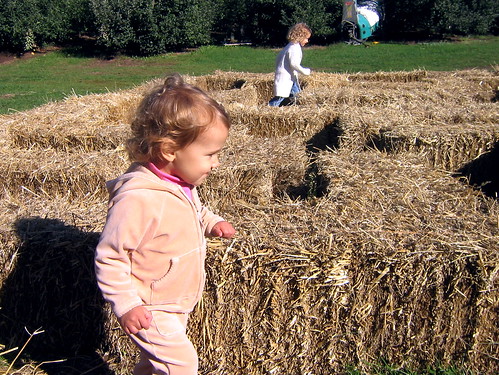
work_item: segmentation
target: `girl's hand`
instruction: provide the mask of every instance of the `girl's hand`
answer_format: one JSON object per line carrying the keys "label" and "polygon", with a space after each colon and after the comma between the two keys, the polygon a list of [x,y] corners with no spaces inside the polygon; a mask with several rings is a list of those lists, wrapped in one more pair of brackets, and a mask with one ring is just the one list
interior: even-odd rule
{"label": "girl's hand", "polygon": [[143,306],[137,306],[131,310],[126,313],[118,319],[121,325],[127,334],[136,334],[139,330],[144,329],[149,329],[152,318],[152,314]]}
{"label": "girl's hand", "polygon": [[234,227],[230,223],[225,221],[222,221],[215,224],[210,233],[211,235],[215,237],[232,238],[236,232]]}

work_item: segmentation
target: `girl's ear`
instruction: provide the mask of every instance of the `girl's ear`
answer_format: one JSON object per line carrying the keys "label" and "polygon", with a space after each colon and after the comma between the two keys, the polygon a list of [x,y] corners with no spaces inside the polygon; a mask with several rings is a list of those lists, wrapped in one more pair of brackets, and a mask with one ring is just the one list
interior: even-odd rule
{"label": "girl's ear", "polygon": [[175,160],[175,152],[176,148],[174,147],[174,143],[172,140],[168,139],[164,139],[161,145],[160,154],[161,152],[161,157],[164,161],[169,162],[171,162]]}
{"label": "girl's ear", "polygon": [[168,153],[163,152],[162,154],[162,158],[166,161],[169,162],[173,162],[175,159],[175,153],[173,152],[166,152]]}

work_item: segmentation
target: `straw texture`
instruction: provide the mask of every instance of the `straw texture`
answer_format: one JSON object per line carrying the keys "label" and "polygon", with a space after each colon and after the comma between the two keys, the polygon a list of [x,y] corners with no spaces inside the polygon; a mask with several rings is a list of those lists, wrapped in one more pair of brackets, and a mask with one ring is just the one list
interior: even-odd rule
{"label": "straw texture", "polygon": [[[200,374],[341,374],[350,365],[369,375],[378,361],[417,371],[436,365],[461,367],[482,375],[499,373],[499,208],[497,202],[499,119],[497,99],[499,77],[495,71],[476,70],[449,72],[416,71],[406,72],[343,74],[316,73],[304,78],[297,105],[273,109],[266,105],[272,94],[272,75],[224,71],[185,79],[205,89],[226,108],[232,120],[231,134],[221,156],[222,164],[199,189],[204,202],[234,224],[238,232],[234,240],[209,239],[206,290],[189,323],[189,335],[200,353]],[[0,351],[22,346],[29,334],[42,329],[31,341],[17,365],[21,374],[65,373],[130,374],[138,355],[100,296],[93,272],[93,252],[105,220],[107,197],[104,182],[123,173],[129,164],[123,145],[129,134],[129,118],[145,91],[159,79],[126,91],[69,98],[24,112],[0,116],[2,187],[0,194],[0,242]]]}

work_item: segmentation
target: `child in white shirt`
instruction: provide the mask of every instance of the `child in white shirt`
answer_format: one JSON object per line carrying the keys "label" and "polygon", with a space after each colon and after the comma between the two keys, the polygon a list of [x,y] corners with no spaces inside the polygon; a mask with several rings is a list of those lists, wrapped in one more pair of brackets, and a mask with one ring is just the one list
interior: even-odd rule
{"label": "child in white shirt", "polygon": [[277,56],[273,92],[274,96],[269,102],[269,106],[280,106],[289,105],[293,103],[296,96],[301,90],[298,78],[298,74],[310,75],[311,71],[309,68],[305,68],[301,66],[302,54],[302,47],[307,44],[311,35],[311,29],[304,23],[299,23],[291,27],[288,33],[287,38],[289,42],[287,45]]}

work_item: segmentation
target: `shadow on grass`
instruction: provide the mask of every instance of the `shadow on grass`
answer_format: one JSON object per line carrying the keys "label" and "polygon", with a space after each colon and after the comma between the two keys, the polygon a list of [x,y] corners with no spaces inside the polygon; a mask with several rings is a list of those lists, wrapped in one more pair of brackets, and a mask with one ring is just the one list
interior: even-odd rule
{"label": "shadow on grass", "polygon": [[[29,340],[28,344],[22,354],[22,358],[40,363],[51,361],[65,361],[42,364],[41,368],[49,375],[72,374],[112,374],[105,362],[98,353],[106,350],[104,302],[96,284],[93,262],[95,249],[99,234],[84,232],[55,219],[22,218],[14,224],[19,240],[19,246],[15,267],[4,282],[0,294],[0,340],[7,348],[22,347]],[[12,361],[17,352],[14,352],[8,360]]]}
{"label": "shadow on grass", "polygon": [[105,60],[110,60],[116,57],[117,53],[107,49],[104,47],[97,44],[96,40],[88,38],[82,38],[77,43],[69,44],[62,46],[62,51],[65,55],[73,57],[88,58],[95,58]]}

